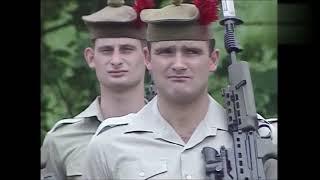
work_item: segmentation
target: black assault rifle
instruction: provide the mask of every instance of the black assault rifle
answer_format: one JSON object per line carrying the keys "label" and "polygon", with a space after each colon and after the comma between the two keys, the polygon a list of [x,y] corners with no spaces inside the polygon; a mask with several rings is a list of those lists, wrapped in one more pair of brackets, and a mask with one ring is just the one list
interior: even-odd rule
{"label": "black assault rifle", "polygon": [[254,97],[250,73],[248,63],[244,61],[236,61],[236,54],[242,50],[236,41],[234,32],[235,26],[243,23],[243,21],[236,17],[234,9],[233,0],[222,0],[222,6],[224,19],[219,22],[225,27],[224,43],[230,59],[230,64],[228,68],[229,80],[229,85],[222,91],[222,95],[224,98],[224,104],[227,115],[228,128],[233,140],[233,147],[226,149],[223,145],[220,149],[220,154],[216,149],[209,147],[204,147],[202,153],[204,156],[206,172],[207,177],[211,180],[262,180],[266,179],[263,165],[265,161],[271,158],[277,159],[277,150],[270,138],[262,138],[258,133],[258,123]]}

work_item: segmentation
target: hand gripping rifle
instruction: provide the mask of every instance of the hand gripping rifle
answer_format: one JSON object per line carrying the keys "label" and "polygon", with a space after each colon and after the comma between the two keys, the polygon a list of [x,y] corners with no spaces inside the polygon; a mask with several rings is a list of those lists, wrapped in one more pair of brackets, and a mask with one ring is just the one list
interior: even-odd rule
{"label": "hand gripping rifle", "polygon": [[250,73],[248,63],[244,61],[236,61],[236,54],[242,50],[236,41],[234,32],[235,26],[243,23],[243,21],[236,17],[234,9],[233,0],[222,0],[222,6],[224,18],[219,24],[225,27],[224,41],[226,50],[230,55],[230,64],[228,68],[229,80],[229,85],[221,91],[224,98],[224,104],[227,114],[228,130],[232,137],[233,145],[230,149],[226,149],[223,145],[220,149],[220,154],[216,149],[209,147],[204,147],[202,151],[205,162],[206,175],[211,180],[262,180],[266,179],[263,165],[265,161],[271,158],[277,159],[277,150],[270,138],[262,138],[258,133],[258,123],[254,97]]}

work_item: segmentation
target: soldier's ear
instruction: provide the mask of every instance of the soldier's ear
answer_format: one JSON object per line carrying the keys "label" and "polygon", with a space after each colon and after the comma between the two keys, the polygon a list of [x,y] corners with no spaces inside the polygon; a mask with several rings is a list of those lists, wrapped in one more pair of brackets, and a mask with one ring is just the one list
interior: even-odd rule
{"label": "soldier's ear", "polygon": [[219,49],[214,49],[211,54],[210,56],[209,69],[210,72],[214,72],[217,68],[219,61]]}
{"label": "soldier's ear", "polygon": [[84,56],[87,63],[89,67],[93,69],[95,68],[94,57],[94,49],[90,48],[92,47],[87,47],[84,51]]}
{"label": "soldier's ear", "polygon": [[145,58],[145,62],[144,60],[146,66],[148,70],[152,70],[151,61],[151,57],[148,47],[144,47],[143,50]]}

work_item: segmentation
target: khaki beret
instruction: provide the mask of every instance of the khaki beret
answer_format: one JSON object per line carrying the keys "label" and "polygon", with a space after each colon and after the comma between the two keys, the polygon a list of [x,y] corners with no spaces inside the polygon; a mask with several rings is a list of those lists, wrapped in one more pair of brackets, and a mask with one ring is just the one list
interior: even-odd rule
{"label": "khaki beret", "polygon": [[[212,32],[210,31],[209,24],[204,24],[200,23],[199,19],[202,18],[200,9],[194,4],[190,4],[184,3],[180,0],[172,0],[172,4],[171,4],[160,9],[146,9],[141,12],[140,16],[142,21],[148,24],[147,33],[147,40],[151,42],[155,41],[178,40],[207,40],[212,38]],[[215,9],[215,4],[211,4]],[[202,6],[207,4],[201,4]]]}
{"label": "khaki beret", "polygon": [[146,25],[142,24],[141,26],[137,25],[137,19],[139,16],[135,10],[135,9],[131,7],[124,4],[124,0],[108,0],[108,6],[90,15],[82,16],[82,18],[87,26],[91,37],[91,39],[103,38],[126,37],[138,39],[145,39],[146,35]]}

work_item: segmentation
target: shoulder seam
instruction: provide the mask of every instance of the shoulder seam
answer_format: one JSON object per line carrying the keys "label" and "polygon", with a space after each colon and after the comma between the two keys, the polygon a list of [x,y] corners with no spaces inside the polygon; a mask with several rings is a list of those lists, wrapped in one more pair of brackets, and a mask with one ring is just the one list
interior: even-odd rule
{"label": "shoulder seam", "polygon": [[[106,131],[113,128],[121,126],[128,125],[128,123],[124,124],[113,124],[104,126],[100,129],[98,129],[100,130],[96,132],[95,136],[97,136]],[[106,129],[107,128],[109,129]]]}
{"label": "shoulder seam", "polygon": [[[104,120],[100,125],[97,130],[95,134],[95,136],[97,136],[103,132],[113,128],[115,127],[127,125],[130,123],[130,120],[126,119],[126,117],[134,115],[132,114],[127,114],[129,115],[119,117],[115,117],[108,119]],[[108,127],[109,127],[108,129],[104,129]]]}
{"label": "shoulder seam", "polygon": [[53,132],[62,126],[68,124],[73,124],[78,122],[84,119],[85,118],[70,118],[68,119],[62,119],[56,122],[54,126],[53,126],[49,132]]}

